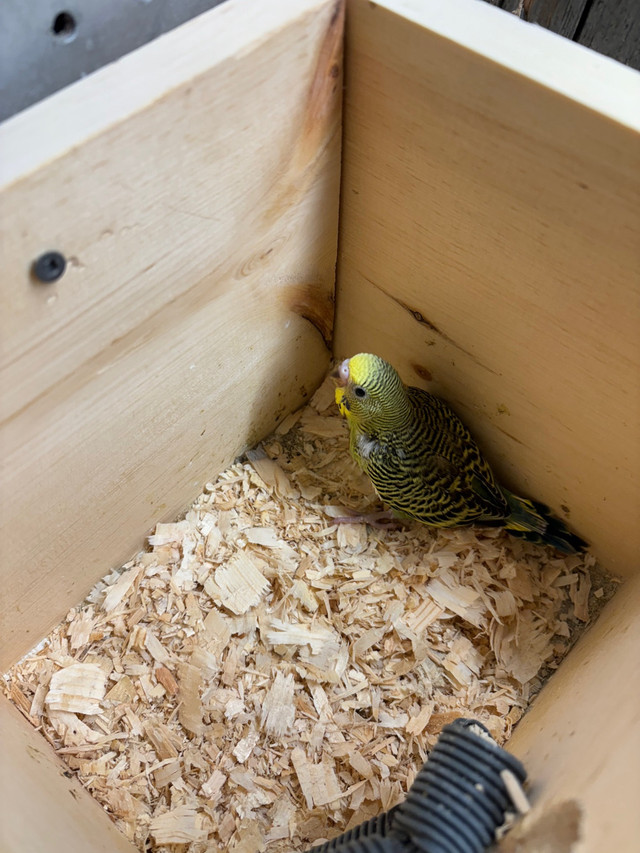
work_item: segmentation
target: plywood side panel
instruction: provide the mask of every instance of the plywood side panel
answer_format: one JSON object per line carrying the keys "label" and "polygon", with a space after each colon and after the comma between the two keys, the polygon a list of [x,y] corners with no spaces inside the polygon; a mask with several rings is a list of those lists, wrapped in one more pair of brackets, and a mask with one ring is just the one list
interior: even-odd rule
{"label": "plywood side panel", "polygon": [[[542,849],[551,851],[575,849],[569,842],[583,841],[576,849],[587,853],[600,853],[607,850],[623,853],[636,852],[640,830],[640,717],[637,710],[640,690],[640,576],[623,586],[595,624],[581,640],[546,686],[516,730],[507,747],[525,763],[529,776],[534,807],[525,824],[505,846],[505,853]],[[554,846],[559,840],[565,837],[565,846]]]}
{"label": "plywood side panel", "polygon": [[0,765],[0,849],[5,853],[106,853],[135,853],[136,848],[118,831],[107,815],[54,754],[50,746],[7,700],[0,694],[0,741],[2,745],[2,759]]}
{"label": "plywood side panel", "polygon": [[[6,666],[36,643],[109,567],[129,557],[157,521],[175,517],[217,472],[313,392],[327,367],[332,330],[340,159],[342,5],[331,0],[271,3],[230,1],[9,121],[0,130],[4,183],[1,190],[3,275],[0,281],[3,487],[0,583],[1,666]],[[70,259],[66,274],[53,285],[34,284],[28,276],[31,260],[48,249],[59,249]]]}
{"label": "plywood side panel", "polygon": [[348,6],[345,119],[335,355],[374,350],[396,364],[407,382],[422,385],[446,397],[473,429],[505,484],[548,503],[591,543],[606,565],[620,574],[635,572],[640,548],[640,242],[640,74],[480,3],[403,0],[351,0]]}

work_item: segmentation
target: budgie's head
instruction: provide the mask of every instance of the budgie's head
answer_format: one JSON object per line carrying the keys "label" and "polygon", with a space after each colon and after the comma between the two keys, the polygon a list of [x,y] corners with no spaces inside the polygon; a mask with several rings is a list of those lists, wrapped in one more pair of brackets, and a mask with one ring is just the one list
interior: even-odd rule
{"label": "budgie's head", "polygon": [[407,398],[405,386],[394,368],[380,357],[369,353],[361,353],[341,362],[333,375],[339,382],[335,392],[336,402],[342,415],[346,417],[350,423],[375,430],[391,428],[405,415],[407,407]]}

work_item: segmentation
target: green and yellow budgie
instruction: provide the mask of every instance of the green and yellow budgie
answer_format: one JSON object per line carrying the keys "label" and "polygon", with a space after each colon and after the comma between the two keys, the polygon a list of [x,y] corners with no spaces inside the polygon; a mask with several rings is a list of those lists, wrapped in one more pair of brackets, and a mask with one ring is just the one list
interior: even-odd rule
{"label": "green and yellow budgie", "polygon": [[338,382],[335,395],[340,412],[347,418],[350,429],[350,448],[353,458],[370,478],[379,495],[397,517],[413,519],[435,527],[449,527],[475,525],[501,526],[513,534],[541,544],[548,544],[565,553],[574,553],[585,549],[586,543],[569,529],[542,504],[519,497],[498,484],[491,469],[465,425],[441,399],[418,388],[405,386],[395,369],[377,355],[361,353],[343,361],[333,374]]}

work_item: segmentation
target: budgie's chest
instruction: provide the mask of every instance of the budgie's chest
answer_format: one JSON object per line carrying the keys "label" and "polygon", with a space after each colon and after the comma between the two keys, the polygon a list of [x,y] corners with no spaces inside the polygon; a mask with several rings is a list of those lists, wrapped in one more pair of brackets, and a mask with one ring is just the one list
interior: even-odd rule
{"label": "budgie's chest", "polygon": [[400,466],[406,461],[407,456],[401,437],[397,434],[379,431],[367,431],[356,425],[351,425],[350,434],[350,449],[352,457],[365,472],[370,473],[382,465],[386,467],[393,468]]}
{"label": "budgie's chest", "polygon": [[448,422],[446,409],[440,410],[438,399],[419,391],[414,400],[411,415],[401,424],[390,428],[383,425],[350,422],[350,448],[352,456],[366,472],[375,477],[376,471],[403,472],[420,467],[427,460],[433,460],[434,456],[441,456],[450,459],[459,453],[461,442],[453,424]]}
{"label": "budgie's chest", "polygon": [[381,499],[399,515],[419,518],[423,520],[434,518],[430,508],[424,514],[419,508],[427,501],[432,503],[436,493],[441,490],[439,483],[444,465],[446,476],[450,476],[450,465],[437,451],[437,436],[423,425],[413,424],[402,430],[391,431],[364,429],[358,425],[351,424],[350,435],[350,451],[356,462],[369,477]]}

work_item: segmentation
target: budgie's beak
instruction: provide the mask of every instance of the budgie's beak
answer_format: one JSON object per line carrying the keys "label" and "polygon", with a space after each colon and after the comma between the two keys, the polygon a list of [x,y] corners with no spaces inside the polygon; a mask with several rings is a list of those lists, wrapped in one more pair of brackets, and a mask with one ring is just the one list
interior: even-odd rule
{"label": "budgie's beak", "polygon": [[332,378],[336,380],[339,386],[344,387],[348,384],[349,378],[349,359],[346,359],[341,362],[331,374]]}
{"label": "budgie's beak", "polygon": [[347,398],[346,399],[345,391],[340,387],[336,387],[334,392],[335,396],[335,400],[341,415],[347,418],[350,410]]}

